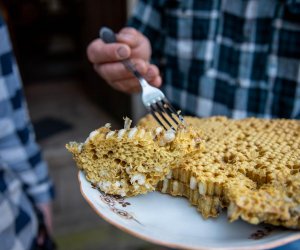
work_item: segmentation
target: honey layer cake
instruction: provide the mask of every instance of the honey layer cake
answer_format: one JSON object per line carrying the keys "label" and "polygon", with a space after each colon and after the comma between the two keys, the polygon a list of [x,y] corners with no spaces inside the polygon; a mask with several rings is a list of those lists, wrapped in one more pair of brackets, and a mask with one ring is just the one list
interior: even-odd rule
{"label": "honey layer cake", "polygon": [[[190,157],[185,157],[177,167],[173,169],[166,179],[159,183],[158,190],[174,195],[186,196],[198,209],[204,217],[217,216],[223,207],[227,207],[229,220],[233,221],[240,218],[253,224],[264,222],[275,225],[280,225],[292,228],[300,228],[300,125],[299,121],[279,119],[267,120],[251,118],[240,120],[233,120],[222,117],[216,117],[201,119],[189,117],[184,117],[187,123],[204,132],[205,150],[197,153]],[[151,127],[154,122],[151,117],[147,116],[140,121],[140,127]]]}

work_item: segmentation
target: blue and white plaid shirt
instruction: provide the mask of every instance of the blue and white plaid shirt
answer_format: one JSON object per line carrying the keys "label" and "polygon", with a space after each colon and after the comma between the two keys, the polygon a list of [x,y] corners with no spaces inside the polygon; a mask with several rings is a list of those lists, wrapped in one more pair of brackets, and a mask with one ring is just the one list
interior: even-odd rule
{"label": "blue and white plaid shirt", "polygon": [[[300,119],[300,0],[294,0],[197,0],[140,0],[137,4],[132,17],[129,21],[129,25],[134,27],[148,37],[152,45],[153,55],[153,62],[160,67],[163,78],[163,88],[171,102],[186,115],[194,115],[202,117],[216,115],[223,115],[234,118],[243,118],[251,116],[266,118],[276,118],[280,117]],[[293,250],[300,249],[300,240],[277,249]]]}
{"label": "blue and white plaid shirt", "polygon": [[36,215],[33,208],[36,204],[50,201],[53,196],[53,187],[48,175],[47,165],[42,159],[40,150],[35,141],[34,133],[32,127],[28,114],[17,66],[15,60],[10,42],[6,25],[0,15],[0,249],[8,250],[13,249],[17,250],[30,249],[37,234],[38,225]]}
{"label": "blue and white plaid shirt", "polygon": [[300,0],[226,0],[140,0],[137,5],[129,24],[144,33],[150,40],[153,50],[153,61],[160,67],[163,78],[163,88],[171,102],[186,115],[194,115],[202,117],[214,115],[223,115],[234,118],[243,118],[251,116],[266,118],[300,118]]}

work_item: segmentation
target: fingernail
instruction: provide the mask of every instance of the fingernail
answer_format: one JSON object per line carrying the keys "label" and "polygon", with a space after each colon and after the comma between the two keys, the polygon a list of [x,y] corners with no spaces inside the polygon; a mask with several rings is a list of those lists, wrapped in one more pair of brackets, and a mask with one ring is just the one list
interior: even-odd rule
{"label": "fingernail", "polygon": [[123,58],[127,58],[129,56],[129,52],[127,48],[126,50],[126,48],[122,46],[123,47],[119,47],[117,50],[117,53],[120,58],[122,59]]}

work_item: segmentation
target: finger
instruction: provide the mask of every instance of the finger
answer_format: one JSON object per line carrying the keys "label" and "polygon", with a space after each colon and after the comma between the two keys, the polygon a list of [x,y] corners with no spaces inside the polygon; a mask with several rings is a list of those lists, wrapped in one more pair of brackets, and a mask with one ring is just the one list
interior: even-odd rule
{"label": "finger", "polygon": [[[135,77],[133,78],[125,79],[121,80],[117,80],[111,83],[111,86],[116,89],[118,90],[129,94],[141,92],[141,88],[140,84],[136,78]],[[156,76],[153,80],[149,82],[152,86],[156,87],[160,87],[162,83],[162,80],[160,76]]]}
{"label": "finger", "polygon": [[125,69],[125,66],[120,62],[114,62],[116,63],[98,64],[94,64],[94,69],[102,78],[108,82],[110,82],[118,80],[131,78],[133,77],[132,73]]}
{"label": "finger", "polygon": [[145,75],[145,78],[149,81],[151,82],[152,81],[158,76],[159,76],[160,73],[158,67],[155,65],[151,64],[151,66],[150,64]]}
{"label": "finger", "polygon": [[[132,94],[141,92],[141,87],[137,79],[135,78],[129,78],[131,79],[119,80],[114,82],[110,85],[114,88],[125,93]],[[161,86],[162,80],[160,76],[158,76],[151,82],[149,82],[152,86],[159,87]]]}
{"label": "finger", "polygon": [[38,246],[42,246],[44,244],[45,238],[45,233],[43,232],[41,233],[39,233],[37,237],[37,242]]}
{"label": "finger", "polygon": [[119,43],[105,44],[101,39],[97,39],[90,43],[90,44],[87,49],[87,55],[89,60],[93,63],[103,63],[119,61],[127,58],[130,57],[131,51],[131,50],[128,45]]}
{"label": "finger", "polygon": [[147,37],[142,34],[135,29],[133,28],[128,27],[124,28],[119,32],[117,36],[117,40],[122,43],[124,43],[130,46],[131,50],[131,57],[141,58],[147,61],[149,61],[151,54],[151,46],[149,41]]}
{"label": "finger", "polygon": [[124,27],[117,35],[116,34],[118,42],[124,43],[128,44],[131,48],[134,48],[138,46],[142,41],[141,42],[142,38],[141,34],[136,30],[136,29],[128,27]]}
{"label": "finger", "polygon": [[155,87],[160,87],[162,84],[162,78],[159,76],[158,75],[155,79],[150,82],[151,85]]}
{"label": "finger", "polygon": [[[109,82],[127,79],[132,77],[133,76],[131,72],[120,62],[113,62],[115,63],[97,64],[94,67],[97,73],[102,76],[105,80]],[[132,61],[138,71],[143,75],[145,75],[148,70],[149,64],[143,60],[139,59],[133,59]]]}
{"label": "finger", "polygon": [[135,77],[133,77],[129,79],[119,80],[112,82],[110,85],[114,88],[125,93],[131,94],[133,93],[137,93],[141,91],[141,89],[140,85],[138,81]]}
{"label": "finger", "polygon": [[38,204],[37,205],[39,210],[42,212],[44,219],[45,224],[48,231],[51,235],[53,227],[52,222],[52,204],[50,203],[40,203]]}

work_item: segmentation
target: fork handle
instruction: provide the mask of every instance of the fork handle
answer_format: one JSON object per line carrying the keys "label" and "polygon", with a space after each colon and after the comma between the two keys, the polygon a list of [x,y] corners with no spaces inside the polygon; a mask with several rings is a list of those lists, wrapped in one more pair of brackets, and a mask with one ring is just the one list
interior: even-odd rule
{"label": "fork handle", "polygon": [[[99,32],[99,35],[102,40],[106,43],[116,43],[117,41],[115,33],[109,28],[107,27],[102,27]],[[130,59],[124,59],[126,60],[122,60],[123,65],[137,78],[140,80],[138,81],[142,81],[143,77],[137,70],[136,68]]]}
{"label": "fork handle", "polygon": [[106,27],[102,27],[99,32],[99,35],[102,40],[106,43],[115,43],[117,42],[116,37],[114,33],[110,28]]}

